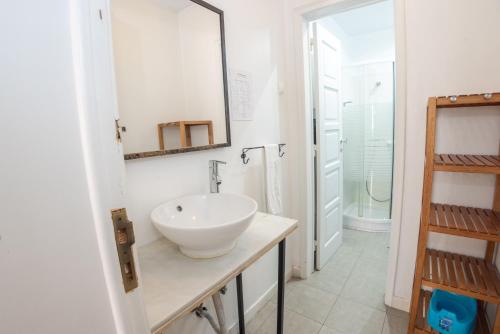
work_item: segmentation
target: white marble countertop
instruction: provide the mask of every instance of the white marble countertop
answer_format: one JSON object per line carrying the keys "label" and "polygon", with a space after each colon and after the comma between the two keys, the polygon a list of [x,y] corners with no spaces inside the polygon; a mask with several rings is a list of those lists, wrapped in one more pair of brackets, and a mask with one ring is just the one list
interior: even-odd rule
{"label": "white marble countertop", "polygon": [[176,245],[164,238],[158,240],[139,249],[139,261],[144,299],[147,316],[153,333],[163,330],[176,320],[190,312],[204,300],[220,289],[230,281],[290,234],[297,228],[297,220],[281,217],[258,212],[248,229],[243,233],[234,249],[228,254],[217,258],[200,260],[188,258],[180,253]]}

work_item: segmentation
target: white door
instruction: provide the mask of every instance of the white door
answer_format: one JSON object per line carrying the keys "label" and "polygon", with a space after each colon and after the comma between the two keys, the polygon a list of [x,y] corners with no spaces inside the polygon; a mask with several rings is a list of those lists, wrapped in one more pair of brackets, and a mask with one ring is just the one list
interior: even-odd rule
{"label": "white door", "polygon": [[321,269],[340,246],[342,241],[342,151],[341,147],[342,129],[342,123],[340,103],[340,60],[341,53],[339,41],[330,33],[318,23],[313,23],[313,61],[314,66],[313,79],[314,102],[316,122],[316,217],[316,269]]}
{"label": "white door", "polygon": [[[132,246],[137,273],[139,277],[139,287],[125,293],[116,247],[111,215],[111,209],[125,208],[125,168],[122,146],[116,135],[115,128],[119,116],[116,99],[114,68],[112,51],[110,5],[108,0],[90,0],[81,8],[82,40],[82,59],[84,90],[86,90],[85,102],[88,107],[86,114],[87,132],[90,159],[93,163],[86,167],[92,170],[93,184],[95,195],[96,216],[99,222],[97,228],[100,232],[102,239],[100,249],[104,261],[105,271],[108,277],[109,296],[115,318],[115,322],[118,333],[129,334],[138,334],[149,333],[149,326],[143,305],[140,274],[136,246]],[[135,217],[129,215],[128,218],[133,222]]]}

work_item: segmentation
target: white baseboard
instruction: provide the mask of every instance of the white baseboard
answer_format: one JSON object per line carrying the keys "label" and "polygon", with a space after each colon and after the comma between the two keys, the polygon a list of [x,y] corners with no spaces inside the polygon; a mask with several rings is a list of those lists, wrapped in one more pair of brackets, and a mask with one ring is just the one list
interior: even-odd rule
{"label": "white baseboard", "polygon": [[[266,303],[273,297],[274,293],[277,288],[277,282],[274,282],[271,287],[267,289],[261,297],[259,297],[257,301],[245,310],[245,322],[247,323],[252,320],[260,309],[263,308]],[[228,329],[229,333],[238,333],[238,323],[237,321],[230,325]],[[285,273],[285,281],[289,281],[292,276],[292,270],[290,270]]]}
{"label": "white baseboard", "polygon": [[410,306],[410,299],[405,298],[397,296],[393,296],[392,299],[392,305],[390,305],[391,307],[405,312],[409,312]]}
{"label": "white baseboard", "polygon": [[290,272],[290,275],[291,277],[286,279],[288,280],[292,277],[294,277],[301,278],[301,268],[298,266],[292,266],[292,268]]}

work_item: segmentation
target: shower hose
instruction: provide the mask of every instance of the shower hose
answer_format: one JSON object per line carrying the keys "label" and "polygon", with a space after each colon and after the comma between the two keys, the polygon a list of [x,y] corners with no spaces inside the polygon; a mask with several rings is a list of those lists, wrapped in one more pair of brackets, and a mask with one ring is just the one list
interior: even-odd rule
{"label": "shower hose", "polygon": [[378,199],[373,195],[371,193],[369,189],[368,182],[368,180],[365,180],[365,187],[368,194],[374,201],[379,202],[381,203],[390,201],[391,200],[390,196],[388,199],[383,199],[385,200]]}

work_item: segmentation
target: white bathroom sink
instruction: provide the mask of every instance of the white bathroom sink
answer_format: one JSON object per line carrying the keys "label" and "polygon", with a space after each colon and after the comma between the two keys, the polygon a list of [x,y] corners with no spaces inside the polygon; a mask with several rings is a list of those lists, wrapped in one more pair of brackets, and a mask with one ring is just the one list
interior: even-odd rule
{"label": "white bathroom sink", "polygon": [[257,204],[255,200],[243,195],[223,193],[212,193],[214,194],[195,195],[178,198],[160,205],[152,211],[151,218],[155,226],[166,238],[179,245],[180,251],[187,256],[194,258],[210,258],[220,256],[230,252],[235,245],[238,238],[250,224],[257,210]]}

